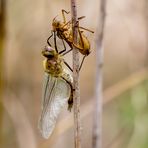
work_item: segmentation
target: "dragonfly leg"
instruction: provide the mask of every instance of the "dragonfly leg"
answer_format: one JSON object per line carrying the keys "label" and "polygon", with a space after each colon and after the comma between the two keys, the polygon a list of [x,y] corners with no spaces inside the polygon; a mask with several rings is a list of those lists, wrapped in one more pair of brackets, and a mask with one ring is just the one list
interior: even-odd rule
{"label": "dragonfly leg", "polygon": [[58,53],[63,55],[61,56],[64,56],[65,55],[71,51],[72,51],[72,48],[67,51],[66,52],[66,47],[63,39],[62,38],[63,46],[64,46],[64,50],[63,50]]}
{"label": "dragonfly leg", "polygon": [[50,33],[52,34],[48,37],[47,42],[50,47],[51,45],[49,41],[52,36],[53,36],[53,32]]}
{"label": "dragonfly leg", "polygon": [[56,40],[56,34],[54,30],[54,44],[56,52],[58,53],[57,45]]}
{"label": "dragonfly leg", "polygon": [[61,54],[66,51],[66,47],[63,39],[61,39],[64,47],[64,50],[60,51],[59,54]]}
{"label": "dragonfly leg", "polygon": [[67,54],[71,51],[72,51],[72,48],[70,49],[61,55],[63,55],[63,56]]}
{"label": "dragonfly leg", "polygon": [[85,57],[84,55],[80,65],[79,70],[80,71],[84,62],[85,59],[87,55],[85,55]]}
{"label": "dragonfly leg", "polygon": [[65,60],[64,59],[64,63],[71,71],[72,73],[73,71],[73,70]]}

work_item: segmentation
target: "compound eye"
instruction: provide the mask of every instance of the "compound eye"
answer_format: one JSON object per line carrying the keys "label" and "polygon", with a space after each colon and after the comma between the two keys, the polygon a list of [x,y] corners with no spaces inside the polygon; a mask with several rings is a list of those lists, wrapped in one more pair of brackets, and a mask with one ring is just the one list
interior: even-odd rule
{"label": "compound eye", "polygon": [[48,54],[45,56],[49,59],[55,58],[54,57],[54,55],[50,54]]}
{"label": "compound eye", "polygon": [[54,58],[54,56],[52,52],[46,51],[42,51],[43,56],[49,59]]}
{"label": "compound eye", "polygon": [[49,46],[45,46],[44,50],[46,51],[50,51],[48,52],[55,50],[53,48]]}
{"label": "compound eye", "polygon": [[50,46],[45,46],[45,47],[42,52],[42,55],[47,58],[50,59],[55,57],[55,49]]}

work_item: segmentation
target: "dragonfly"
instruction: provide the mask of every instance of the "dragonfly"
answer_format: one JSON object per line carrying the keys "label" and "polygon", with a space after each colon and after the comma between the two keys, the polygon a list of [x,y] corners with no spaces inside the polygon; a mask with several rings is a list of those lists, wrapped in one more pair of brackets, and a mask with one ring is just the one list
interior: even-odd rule
{"label": "dragonfly", "polygon": [[51,46],[51,44],[48,44],[44,49],[42,52],[42,54],[45,58],[45,60],[43,62],[44,72],[45,70],[44,78],[42,96],[42,100],[41,113],[39,121],[39,129],[43,137],[46,139],[52,134],[56,124],[57,119],[62,109],[66,104],[68,101],[68,109],[71,110],[73,102],[72,89],[72,84],[73,80],[69,70],[63,67],[63,64],[66,63],[63,58],[61,54],[63,52],[59,53],[56,46],[56,49]]}

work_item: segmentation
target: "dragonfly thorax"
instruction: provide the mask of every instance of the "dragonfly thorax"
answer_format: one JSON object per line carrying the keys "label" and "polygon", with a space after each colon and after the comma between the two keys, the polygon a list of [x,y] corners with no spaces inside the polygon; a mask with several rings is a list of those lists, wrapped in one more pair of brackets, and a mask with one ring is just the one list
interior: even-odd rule
{"label": "dragonfly thorax", "polygon": [[63,61],[62,58],[55,58],[55,57],[52,59],[47,59],[44,61],[44,65],[45,71],[46,72],[50,74],[55,77],[60,77],[62,75],[63,71],[62,65]]}

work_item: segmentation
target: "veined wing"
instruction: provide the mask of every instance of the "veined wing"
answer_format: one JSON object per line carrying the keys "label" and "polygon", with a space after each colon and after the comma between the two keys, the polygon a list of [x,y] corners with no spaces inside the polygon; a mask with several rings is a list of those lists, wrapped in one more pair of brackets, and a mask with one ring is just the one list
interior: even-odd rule
{"label": "veined wing", "polygon": [[44,83],[43,87],[42,110],[41,116],[39,122],[39,128],[41,132],[43,137],[46,138],[47,138],[51,135],[56,123],[57,118],[63,107],[67,102],[70,96],[71,90],[70,86],[65,80],[61,78],[57,78],[50,75],[46,73],[45,74]]}

